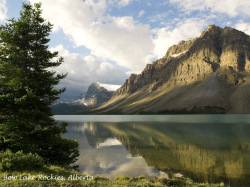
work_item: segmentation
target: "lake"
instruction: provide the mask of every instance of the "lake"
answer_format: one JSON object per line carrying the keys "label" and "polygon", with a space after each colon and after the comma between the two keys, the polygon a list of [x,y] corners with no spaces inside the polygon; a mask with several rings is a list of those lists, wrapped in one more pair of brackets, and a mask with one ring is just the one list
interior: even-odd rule
{"label": "lake", "polygon": [[79,143],[80,156],[77,162],[81,173],[92,175],[104,176],[112,179],[117,176],[126,175],[132,177],[143,175],[149,177],[167,177],[169,178],[181,176],[190,178],[194,181],[216,183],[223,182],[232,186],[250,186],[250,115],[245,115],[240,115],[97,115],[82,115],[54,116],[58,122],[64,121],[69,123],[68,132],[62,136],[66,138],[77,139]]}

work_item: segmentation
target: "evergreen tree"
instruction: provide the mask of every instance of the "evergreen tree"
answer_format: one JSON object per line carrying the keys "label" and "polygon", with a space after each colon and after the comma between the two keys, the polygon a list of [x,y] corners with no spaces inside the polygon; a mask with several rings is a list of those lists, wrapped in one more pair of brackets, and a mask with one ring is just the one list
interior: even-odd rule
{"label": "evergreen tree", "polygon": [[2,142],[0,149],[4,149],[8,148],[14,152],[21,150],[25,153],[36,153],[43,157],[47,162],[59,165],[66,166],[74,162],[79,154],[77,141],[64,139],[60,135],[66,132],[66,122],[58,125],[53,116],[50,106],[65,89],[56,90],[54,87],[57,83],[67,75],[63,74],[58,74],[50,69],[59,66],[63,61],[62,57],[55,61],[52,60],[58,56],[58,52],[52,52],[48,50],[49,34],[52,28],[52,24],[44,20],[41,16],[41,4],[30,5],[24,3],[22,11],[20,13],[20,18],[16,20],[14,19],[8,20],[5,25],[0,26],[0,134]]}

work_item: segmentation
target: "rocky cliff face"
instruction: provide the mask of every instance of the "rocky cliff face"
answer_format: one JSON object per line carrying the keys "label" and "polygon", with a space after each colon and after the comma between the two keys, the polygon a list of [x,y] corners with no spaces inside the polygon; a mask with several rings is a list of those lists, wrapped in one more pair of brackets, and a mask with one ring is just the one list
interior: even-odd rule
{"label": "rocky cliff face", "polygon": [[250,113],[250,106],[238,104],[250,101],[248,77],[250,72],[250,39],[249,35],[229,27],[221,28],[211,24],[199,37],[186,41],[182,41],[175,45],[169,48],[165,56],[149,65],[138,75],[132,74],[122,87],[116,91],[115,96],[108,104],[101,108],[107,111],[118,110],[124,113],[137,113],[140,111],[154,111],[178,109],[185,109],[189,110],[194,107],[216,106],[224,108],[226,112],[241,113]]}
{"label": "rocky cliff face", "polygon": [[92,83],[89,87],[84,97],[85,101],[84,104],[88,106],[94,106],[99,105],[106,102],[112,97],[114,92],[113,91],[109,91],[103,87],[101,87],[99,83]]}

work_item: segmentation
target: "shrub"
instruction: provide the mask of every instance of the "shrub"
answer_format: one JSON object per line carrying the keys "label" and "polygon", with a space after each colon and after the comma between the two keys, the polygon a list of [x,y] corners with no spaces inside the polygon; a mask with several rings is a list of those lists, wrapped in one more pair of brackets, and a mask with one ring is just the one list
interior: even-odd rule
{"label": "shrub", "polygon": [[21,151],[19,151],[15,153],[13,153],[9,150],[8,150],[5,152],[0,153],[0,170],[3,171],[29,171],[41,169],[44,165],[44,163],[43,158],[36,154],[30,154],[32,153],[25,154]]}

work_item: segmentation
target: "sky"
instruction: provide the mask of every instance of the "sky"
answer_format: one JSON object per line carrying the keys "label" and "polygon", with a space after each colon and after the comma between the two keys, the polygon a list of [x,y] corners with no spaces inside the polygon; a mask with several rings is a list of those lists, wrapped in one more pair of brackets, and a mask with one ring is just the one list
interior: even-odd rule
{"label": "sky", "polygon": [[[42,1],[43,17],[55,25],[50,36],[51,40],[49,44],[50,51],[58,51],[60,56],[64,58],[64,63],[55,70],[61,73],[68,73],[68,77],[61,81],[59,87],[66,87],[67,91],[62,96],[63,100],[70,100],[85,92],[90,84],[94,82],[99,82],[105,85],[122,85],[131,73],[139,73],[144,69],[146,65],[164,56],[170,46],[176,44],[181,40],[186,40],[190,38],[198,37],[202,31],[212,24],[222,27],[229,26],[250,34],[250,0],[139,0],[30,0],[31,4]],[[4,24],[6,19],[14,18],[18,18],[22,3],[28,0],[0,0],[0,23]]]}

